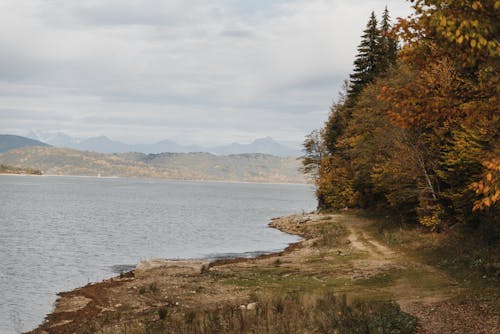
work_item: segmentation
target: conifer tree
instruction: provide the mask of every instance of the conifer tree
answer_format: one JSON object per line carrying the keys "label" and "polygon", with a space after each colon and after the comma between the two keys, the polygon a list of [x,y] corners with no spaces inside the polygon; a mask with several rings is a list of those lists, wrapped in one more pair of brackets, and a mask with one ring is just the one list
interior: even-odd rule
{"label": "conifer tree", "polygon": [[397,52],[397,40],[390,36],[390,32],[392,28],[390,20],[390,14],[386,6],[382,16],[382,20],[380,26],[380,30],[379,49],[380,53],[378,63],[379,61],[379,72],[385,72],[391,65],[395,64],[396,60]]}
{"label": "conifer tree", "polygon": [[379,71],[379,67],[377,64],[380,59],[380,45],[381,33],[378,27],[378,23],[374,12],[372,12],[371,16],[363,33],[361,42],[357,49],[358,53],[354,62],[353,74],[350,75],[351,83],[350,89],[347,95],[351,98],[355,98],[365,86],[373,80]]}

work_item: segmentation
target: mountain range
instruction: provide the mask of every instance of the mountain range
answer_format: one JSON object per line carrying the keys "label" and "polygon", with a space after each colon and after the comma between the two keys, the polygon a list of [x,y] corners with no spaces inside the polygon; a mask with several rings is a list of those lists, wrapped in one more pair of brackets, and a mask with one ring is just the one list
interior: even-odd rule
{"label": "mountain range", "polygon": [[[37,170],[44,174],[55,175],[138,177],[201,180],[294,183],[303,183],[307,181],[300,171],[301,162],[281,145],[270,138],[259,139],[250,144],[234,144],[213,148],[219,155],[206,152],[171,152],[175,150],[203,150],[193,146],[182,146],[168,140],[149,145],[129,145],[111,140],[105,137],[98,137],[78,142],[74,141],[71,137],[58,134],[49,142],[76,146],[80,149],[55,147],[34,139],[12,135],[0,135],[0,163],[17,170]],[[143,153],[139,151],[158,151],[163,153]],[[255,153],[251,151],[272,152],[275,154]]]}
{"label": "mountain range", "polygon": [[300,161],[293,157],[280,157],[264,154],[215,155],[208,153],[173,153],[147,154],[134,152],[107,154],[63,148],[39,146],[14,149],[0,154],[0,163],[19,168],[25,168],[29,167],[40,171],[46,175],[62,175],[116,177],[136,177],[220,181],[298,183],[305,183],[306,179],[300,171]]}
{"label": "mountain range", "polygon": [[38,132],[31,131],[27,136],[32,139],[40,141],[56,147],[70,148],[83,151],[91,151],[101,153],[116,153],[137,152],[147,154],[155,154],[167,152],[172,153],[182,153],[205,152],[217,155],[243,154],[252,153],[260,153],[283,157],[290,156],[297,157],[301,155],[301,151],[287,146],[276,141],[272,137],[259,138],[248,144],[233,143],[228,145],[210,147],[206,147],[198,145],[183,145],[169,139],[150,144],[128,144],[118,141],[113,140],[105,136],[101,136],[84,139],[75,138],[61,132],[54,133]]}

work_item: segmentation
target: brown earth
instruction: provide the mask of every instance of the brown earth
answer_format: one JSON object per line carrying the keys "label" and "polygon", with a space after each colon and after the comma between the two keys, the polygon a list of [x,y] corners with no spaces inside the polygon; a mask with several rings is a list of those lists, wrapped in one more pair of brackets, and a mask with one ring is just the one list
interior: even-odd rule
{"label": "brown earth", "polygon": [[170,314],[182,314],[193,308],[210,308],[222,303],[231,302],[246,305],[251,301],[251,294],[266,292],[288,292],[292,291],[311,292],[328,290],[347,295],[349,299],[357,298],[367,300],[393,300],[399,303],[403,310],[417,317],[420,323],[418,333],[500,333],[500,315],[492,311],[490,305],[461,301],[454,297],[463,294],[464,289],[454,280],[445,273],[433,267],[423,264],[402,252],[393,250],[369,234],[370,221],[350,215],[329,215],[307,214],[273,219],[271,226],[285,232],[300,235],[306,239],[290,246],[284,252],[261,256],[254,259],[232,259],[212,262],[155,260],[140,264],[136,270],[117,277],[60,294],[54,310],[42,325],[30,333],[115,333],[144,331],[144,323],[157,321],[159,308],[168,308]]}

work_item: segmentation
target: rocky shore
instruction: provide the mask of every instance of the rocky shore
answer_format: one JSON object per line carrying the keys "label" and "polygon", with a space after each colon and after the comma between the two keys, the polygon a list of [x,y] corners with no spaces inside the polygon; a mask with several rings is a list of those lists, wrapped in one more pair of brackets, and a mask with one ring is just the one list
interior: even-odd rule
{"label": "rocky shore", "polygon": [[[397,302],[404,310],[425,321],[420,324],[419,333],[432,333],[437,323],[441,325],[441,333],[455,333],[458,327],[462,333],[492,333],[499,329],[500,319],[498,314],[486,311],[479,305],[471,305],[462,313],[453,314],[453,319],[442,324],[442,318],[455,311],[458,304],[449,301],[462,291],[451,277],[435,268],[430,267],[388,247],[368,233],[371,222],[352,215],[304,214],[273,219],[270,226],[285,232],[302,236],[304,240],[290,246],[282,252],[249,259],[229,259],[214,261],[182,261],[158,259],[141,262],[134,270],[104,281],[59,294],[54,310],[39,327],[29,333],[137,333],[156,332],[150,328],[164,328],[165,321],[176,320],[188,321],[192,310],[209,310],[220,305],[237,305],[240,309],[249,310],[257,308],[256,297],[263,294],[317,293],[328,291],[338,294],[346,294],[348,299],[377,300],[391,300]],[[443,309],[443,314],[428,313],[429,308]],[[481,321],[470,322],[470,318],[475,316]]]}

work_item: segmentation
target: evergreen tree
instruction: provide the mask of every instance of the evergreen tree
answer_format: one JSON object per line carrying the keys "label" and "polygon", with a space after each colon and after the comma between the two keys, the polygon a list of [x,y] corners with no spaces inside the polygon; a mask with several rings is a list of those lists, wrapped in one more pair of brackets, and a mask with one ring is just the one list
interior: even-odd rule
{"label": "evergreen tree", "polygon": [[390,32],[392,28],[390,20],[390,16],[387,7],[385,7],[382,18],[380,29],[381,34],[379,41],[379,72],[385,72],[390,66],[395,64],[397,55],[397,40],[390,36]]}
{"label": "evergreen tree", "polygon": [[348,94],[349,98],[355,98],[365,86],[375,78],[379,71],[379,66],[377,65],[380,59],[380,45],[381,33],[378,27],[378,23],[374,12],[372,12],[366,28],[363,32],[361,43],[358,47],[358,53],[354,62],[353,74],[350,75],[351,83],[350,89]]}

